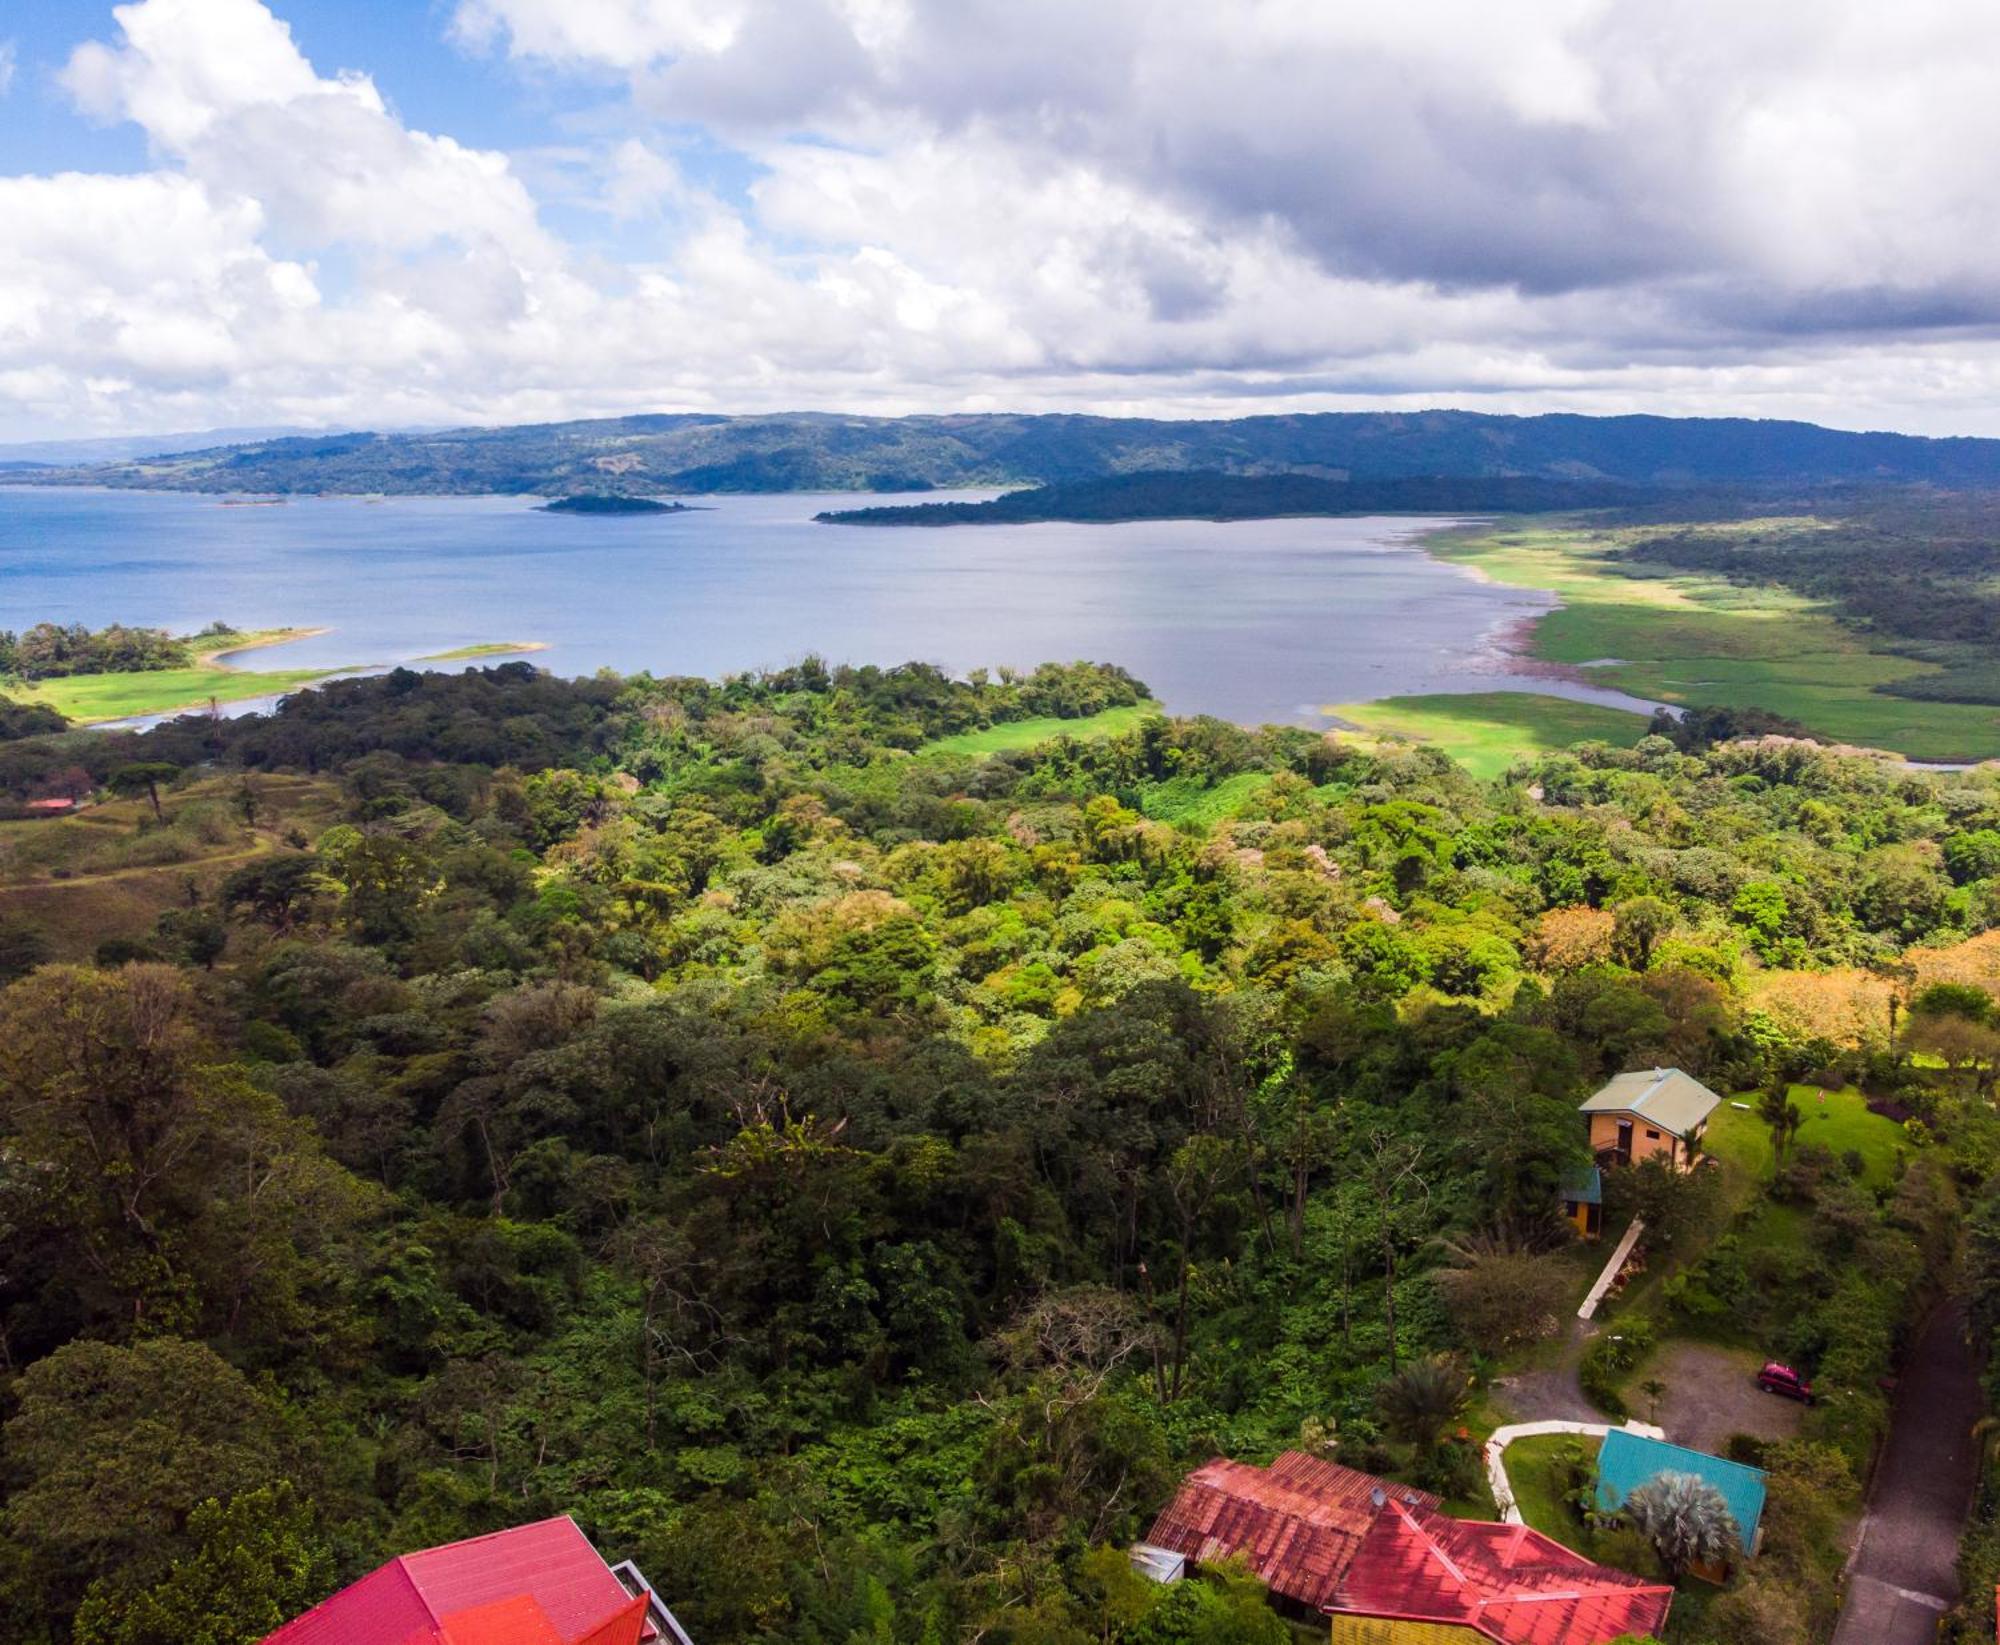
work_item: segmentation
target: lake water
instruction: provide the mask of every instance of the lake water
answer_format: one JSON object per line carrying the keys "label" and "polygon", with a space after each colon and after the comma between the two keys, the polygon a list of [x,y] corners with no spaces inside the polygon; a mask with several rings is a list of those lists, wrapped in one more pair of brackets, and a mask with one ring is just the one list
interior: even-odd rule
{"label": "lake water", "polygon": [[1532,689],[1629,707],[1647,706],[1613,692],[1520,675],[1501,647],[1506,631],[1554,603],[1546,594],[1498,586],[1422,553],[1422,533],[1444,522],[1389,518],[891,529],[818,525],[814,513],[871,499],[800,494],[723,497],[701,512],[622,519],[549,515],[523,499],[306,499],[275,507],[225,507],[209,496],[0,487],[0,629],[43,621],[146,624],[187,632],[219,618],[241,627],[317,626],[329,633],[245,658],[245,666],[382,667],[471,643],[543,641],[536,663],[566,676],[603,668],[707,676],[789,663],[809,652],[846,662],[932,661],[953,671],[1084,658],[1118,663],[1148,683],[1169,709],[1242,721],[1324,724],[1323,705],[1409,692]]}

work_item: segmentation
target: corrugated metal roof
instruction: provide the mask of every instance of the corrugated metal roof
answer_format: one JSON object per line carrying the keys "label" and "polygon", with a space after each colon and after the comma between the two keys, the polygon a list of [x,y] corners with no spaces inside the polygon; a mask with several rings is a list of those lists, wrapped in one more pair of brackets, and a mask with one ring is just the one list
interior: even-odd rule
{"label": "corrugated metal roof", "polygon": [[1599,1566],[1525,1526],[1459,1521],[1440,1514],[1412,1511],[1393,1501],[1377,1516],[1350,1563],[1332,1607],[1339,1611],[1468,1626],[1505,1645],[1601,1645],[1623,1634],[1659,1633],[1671,1603],[1672,1588]]}
{"label": "corrugated metal roof", "polygon": [[561,1517],[402,1556],[339,1592],[268,1636],[263,1645],[580,1645],[632,1609],[634,1602],[574,1522]]}
{"label": "corrugated metal roof", "polygon": [[1632,1491],[1663,1473],[1690,1474],[1712,1485],[1722,1496],[1738,1526],[1746,1551],[1753,1549],[1766,1496],[1765,1474],[1754,1467],[1618,1429],[1608,1431],[1598,1455],[1599,1503],[1607,1510],[1617,1510]]}
{"label": "corrugated metal roof", "polygon": [[1598,1167],[1591,1165],[1571,1169],[1562,1174],[1561,1197],[1566,1201],[1581,1204],[1598,1205],[1602,1203],[1602,1173]]}
{"label": "corrugated metal roof", "polygon": [[1635,1113],[1660,1130],[1684,1138],[1707,1118],[1722,1099],[1694,1078],[1678,1069],[1654,1069],[1620,1073],[1580,1106],[1581,1113]]}
{"label": "corrugated metal roof", "polygon": [[1376,1513],[1375,1492],[1428,1513],[1439,1508],[1439,1499],[1410,1487],[1290,1451],[1265,1468],[1218,1458],[1188,1476],[1146,1539],[1200,1562],[1240,1556],[1273,1592],[1317,1609],[1328,1602]]}

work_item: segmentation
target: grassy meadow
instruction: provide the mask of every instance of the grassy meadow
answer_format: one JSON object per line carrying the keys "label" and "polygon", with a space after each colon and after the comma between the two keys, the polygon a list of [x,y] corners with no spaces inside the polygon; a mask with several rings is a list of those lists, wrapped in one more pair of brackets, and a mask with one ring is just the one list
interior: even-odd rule
{"label": "grassy meadow", "polygon": [[[1543,520],[1444,533],[1429,540],[1430,551],[1502,582],[1548,590],[1565,602],[1535,625],[1531,651],[1537,659],[1579,667],[1592,682],[1662,702],[1763,709],[1794,719],[1830,739],[1895,750],[1913,759],[1968,760],[2000,755],[2000,708],[1886,696],[1873,688],[1891,681],[1940,672],[1936,664],[1875,649],[1811,602],[1780,590],[1734,584],[1722,578],[1630,566],[1611,557],[1651,529],[1598,530]],[[1814,529],[1814,521],[1784,522],[1802,533]],[[1738,529],[1768,529],[1774,522],[1756,520]]]}
{"label": "grassy meadow", "polygon": [[232,635],[215,650],[199,653],[191,667],[140,672],[72,675],[7,687],[7,694],[16,700],[44,704],[81,725],[204,707],[211,701],[230,702],[283,693],[340,671],[323,668],[264,670],[245,670],[228,665],[220,659],[325,632],[317,629],[282,628]]}
{"label": "grassy meadow", "polygon": [[1044,716],[1012,721],[934,740],[919,748],[918,753],[976,756],[1026,749],[1063,737],[1086,739],[1119,736],[1162,711],[1153,703],[1108,708],[1094,715],[1072,719]]}
{"label": "grassy meadow", "polygon": [[1369,703],[1338,705],[1329,711],[1374,739],[1437,743],[1478,778],[1495,779],[1519,758],[1561,749],[1583,740],[1600,740],[1628,747],[1646,733],[1647,719],[1638,714],[1555,696],[1512,691],[1392,697]]}

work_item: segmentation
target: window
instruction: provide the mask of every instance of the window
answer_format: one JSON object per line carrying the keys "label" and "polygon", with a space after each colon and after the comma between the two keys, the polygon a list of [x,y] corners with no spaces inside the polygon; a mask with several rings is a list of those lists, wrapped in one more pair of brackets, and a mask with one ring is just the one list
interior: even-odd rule
{"label": "window", "polygon": [[1660,1140],[1661,1134],[1657,1129],[1647,1128],[1646,1135],[1648,1140]]}

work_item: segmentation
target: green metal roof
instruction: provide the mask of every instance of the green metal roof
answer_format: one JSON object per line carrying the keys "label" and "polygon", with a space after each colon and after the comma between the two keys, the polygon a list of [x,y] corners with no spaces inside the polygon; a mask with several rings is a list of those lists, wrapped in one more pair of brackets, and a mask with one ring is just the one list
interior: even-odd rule
{"label": "green metal roof", "polygon": [[1571,1169],[1562,1174],[1561,1197],[1565,1200],[1574,1203],[1597,1205],[1602,1203],[1602,1175],[1599,1168],[1593,1165]]}
{"label": "green metal roof", "polygon": [[1753,1550],[1766,1494],[1764,1472],[1753,1467],[1615,1428],[1606,1433],[1598,1458],[1598,1503],[1609,1512],[1618,1509],[1632,1491],[1663,1473],[1691,1474],[1711,1485],[1721,1494],[1737,1524],[1746,1551]]}
{"label": "green metal roof", "polygon": [[1653,1069],[1621,1073],[1580,1106],[1583,1113],[1632,1113],[1660,1130],[1684,1138],[1704,1121],[1722,1099],[1691,1076],[1677,1069]]}

